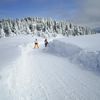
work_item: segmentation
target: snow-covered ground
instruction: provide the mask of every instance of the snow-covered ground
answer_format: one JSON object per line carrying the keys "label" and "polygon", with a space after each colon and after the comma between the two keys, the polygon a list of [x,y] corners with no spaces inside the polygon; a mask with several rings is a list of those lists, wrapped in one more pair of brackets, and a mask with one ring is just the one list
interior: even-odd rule
{"label": "snow-covered ground", "polygon": [[100,33],[95,35],[80,36],[74,37],[70,37],[66,38],[64,37],[60,37],[53,39],[54,38],[49,39],[49,44],[47,48],[45,48],[43,43],[45,39],[41,38],[38,38],[40,44],[40,48],[38,49],[34,49],[33,47],[33,43],[36,37],[26,36],[11,37],[5,38],[0,39],[0,100],[99,100],[100,98],[100,76],[99,72],[100,64],[100,48],[99,44],[100,38]]}

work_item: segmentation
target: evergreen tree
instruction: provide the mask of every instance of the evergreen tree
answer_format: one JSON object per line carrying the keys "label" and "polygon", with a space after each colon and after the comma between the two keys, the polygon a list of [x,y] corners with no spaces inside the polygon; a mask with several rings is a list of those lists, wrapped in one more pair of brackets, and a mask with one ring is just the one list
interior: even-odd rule
{"label": "evergreen tree", "polygon": [[[94,31],[86,27],[76,26],[71,23],[68,24],[66,21],[58,21],[60,22],[50,19],[52,18],[47,19],[45,18],[41,18],[35,17],[37,18],[26,17],[28,18],[18,19],[13,20],[9,19],[5,20],[4,19],[0,20],[0,37],[9,36],[15,34],[26,34],[37,33],[39,30],[39,35],[41,32],[41,35],[40,36],[44,34],[44,35],[47,34],[49,35],[52,36],[56,36],[55,34],[62,34],[66,36],[72,35],[76,36],[75,35],[95,34],[95,32],[92,32]],[[54,35],[51,35],[49,34],[53,34]]]}

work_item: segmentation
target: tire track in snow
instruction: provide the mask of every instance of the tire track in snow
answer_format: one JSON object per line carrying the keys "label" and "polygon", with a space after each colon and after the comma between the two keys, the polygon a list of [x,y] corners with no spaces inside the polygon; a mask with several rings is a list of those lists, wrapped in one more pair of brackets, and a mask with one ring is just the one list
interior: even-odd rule
{"label": "tire track in snow", "polygon": [[[71,87],[69,83],[70,82],[72,81],[75,82],[75,83],[78,82],[77,85],[78,85],[78,89],[77,86],[76,87],[74,86],[74,88],[72,88],[72,91],[74,91],[74,95],[77,95],[79,97],[79,100],[81,99],[81,100],[84,100],[85,99],[85,100],[91,99],[92,98],[93,100],[95,99],[95,100],[97,100],[96,98],[99,97],[99,92],[97,96],[97,93],[94,92],[91,88],[87,86],[87,84],[86,84],[82,81],[82,79],[80,80],[79,79],[75,77],[75,73],[73,74],[72,70],[70,74],[68,71],[65,72],[65,70],[62,71],[65,73],[65,75],[63,75],[63,77],[61,76],[61,73],[58,73],[58,72],[53,72],[53,73],[56,73],[56,74],[59,78],[61,80],[60,82],[62,82],[62,84],[64,84],[66,86],[66,84],[70,87]],[[85,90],[86,92],[89,92],[92,95],[92,97],[90,97],[88,96],[89,98],[87,99],[87,97],[84,96],[89,95],[84,92],[84,93],[82,93],[81,94],[79,93],[79,87],[81,91],[82,92],[82,90]],[[60,68],[60,72],[61,72],[61,68]],[[58,66],[58,67],[61,67],[61,66]],[[67,79],[67,81],[64,80]],[[94,96],[94,99],[93,99],[93,96]],[[74,65],[73,67],[75,67]],[[66,78],[64,79],[64,77]],[[89,92],[90,90],[91,92]],[[94,94],[96,95],[94,96]],[[57,65],[54,65],[57,66]],[[55,70],[52,70],[55,71]],[[70,80],[68,81],[68,80]],[[93,92],[91,93],[91,92]],[[66,66],[67,67],[67,66]],[[73,85],[74,85],[74,84]],[[92,90],[92,91],[91,90]],[[85,94],[84,93],[85,93]],[[80,96],[80,97],[79,96]],[[83,97],[83,98],[82,97]],[[85,98],[84,97],[85,97]],[[77,99],[78,99],[78,98]]]}
{"label": "tire track in snow", "polygon": [[[86,86],[84,82],[81,81],[75,77],[74,78],[75,75],[68,73],[67,72],[67,77],[64,77],[63,73],[62,75],[58,73],[58,75],[55,71],[54,73],[54,67],[56,71],[60,71],[58,70],[62,71],[59,69],[59,65],[58,68],[56,67],[57,65],[54,66],[53,64],[52,69],[53,72],[52,72],[56,80],[57,78],[58,77],[58,81],[60,81],[60,83],[65,84],[61,86],[64,86],[66,89],[66,86],[70,87],[71,90],[71,87],[74,87],[70,85],[69,81],[70,82],[75,82],[75,84],[74,88],[72,88],[72,92],[73,91],[75,92],[71,95],[76,96],[77,94],[77,100],[79,98],[80,99],[81,97],[81,100],[82,100],[82,98],[83,96],[83,100],[87,100],[91,98],[91,99],[95,98],[93,99],[98,100],[99,94],[97,95],[98,94],[93,91],[91,91],[92,89],[90,87]],[[64,79],[64,78],[68,80],[66,82]],[[45,67],[44,67],[45,70],[47,68]],[[65,71],[63,70],[65,74],[66,75]],[[78,93],[81,92],[82,92],[83,90],[83,93]],[[92,97],[89,97],[90,94]],[[49,69],[48,69],[49,71],[51,70]],[[46,71],[47,70],[43,71],[46,72]],[[73,86],[74,84],[74,83],[72,84]],[[89,91],[89,96],[88,94]],[[75,67],[74,65],[73,67]],[[43,67],[41,68],[43,69]],[[56,75],[57,77],[55,77]],[[71,78],[68,78],[69,77]]]}
{"label": "tire track in snow", "polygon": [[[61,89],[62,90],[62,87],[64,92],[63,92],[64,99],[63,100],[65,100],[67,98],[67,99],[74,99],[71,97],[71,94],[68,91],[65,91],[68,90],[68,87],[71,87],[69,86],[69,83],[65,84],[65,82],[61,79],[61,77],[60,78],[58,74],[54,72],[54,69],[52,73],[49,72],[49,74],[51,74],[51,76],[54,76],[54,79],[57,81],[58,84],[60,84],[61,87],[57,89]],[[81,97],[79,98],[79,94],[78,94],[77,100],[80,100],[80,98],[82,99]],[[73,95],[75,97],[75,95],[77,95],[77,93],[74,92],[74,95]],[[45,74],[45,77],[48,73]],[[43,72],[46,72],[46,71],[43,71]],[[70,91],[73,91],[73,90],[70,90]],[[57,93],[57,90],[56,90]],[[65,89],[67,89],[65,90]],[[43,68],[42,68],[43,69]],[[51,87],[52,88],[52,87]],[[71,89],[71,88],[70,88]],[[53,92],[54,93],[54,92]],[[78,98],[79,98],[79,99]]]}
{"label": "tire track in snow", "polygon": [[[14,81],[11,86],[10,88],[11,90],[10,90],[12,93],[14,97],[13,100],[32,100],[30,99],[42,100],[43,97],[43,100],[48,100],[47,93],[46,94],[45,89],[44,84],[43,86],[39,77],[39,73],[34,72],[36,73],[33,74],[34,71],[32,71],[32,67],[31,62],[33,62],[33,60],[30,55],[30,53],[31,51],[27,49],[30,49],[26,47],[26,48],[21,47],[22,51],[22,55],[21,56],[19,60],[18,58],[18,63],[15,67],[15,76],[13,76],[14,72],[11,76],[13,80],[14,78]],[[34,88],[32,82],[33,82],[35,81],[33,80],[37,81],[35,85],[35,86]],[[12,85],[13,85],[16,84],[13,89],[12,89]],[[27,93],[27,91],[32,91],[29,93]],[[36,53],[36,50],[33,51]],[[34,77],[34,74],[35,74],[36,77]],[[35,65],[34,63],[33,65]],[[30,75],[31,74],[33,75]]]}
{"label": "tire track in snow", "polygon": [[12,67],[14,67],[14,69],[10,74],[8,79],[9,83],[8,81],[8,87],[10,92],[10,96],[11,94],[13,99],[11,100],[25,100],[29,99],[30,100],[31,96],[30,97],[30,92],[29,92],[31,88],[30,85],[32,84],[31,81],[31,70],[30,66],[29,62],[30,63],[28,59],[29,55],[28,57],[28,51],[25,51],[27,50],[23,47],[21,48],[22,50],[22,54],[18,60],[16,61]]}
{"label": "tire track in snow", "polygon": [[[8,73],[7,72],[8,76],[8,79],[6,80],[7,88],[9,92],[9,96],[10,95],[12,99],[10,100],[31,100],[32,92],[33,92],[35,91],[31,91],[32,86],[32,82],[34,81],[32,78],[32,69],[31,71],[32,67],[31,69],[32,66],[29,64],[31,64],[30,59],[30,55],[29,57],[30,50],[27,49],[29,48],[21,47],[22,51],[22,55],[21,56],[12,66],[13,67],[11,71],[10,69]],[[37,81],[37,79],[34,80]]]}
{"label": "tire track in snow", "polygon": [[[57,74],[55,74],[54,70],[52,73],[49,72],[50,75],[51,75],[51,77],[53,76],[54,78],[57,81],[58,84],[60,84],[61,87],[60,88],[63,88],[63,90],[65,91],[64,88],[66,88],[66,86],[69,86],[64,84],[62,80],[59,78],[58,77]],[[45,73],[45,72],[48,72],[45,70],[43,71],[43,66],[41,66],[41,64],[39,66],[41,66],[42,68],[39,67],[38,69],[41,69],[41,72],[40,73],[42,72],[42,74],[41,74],[43,77],[47,77],[48,73]],[[69,96],[68,92],[67,91],[65,95],[67,94]],[[46,74],[44,75],[44,73]],[[49,71],[51,71],[49,70]],[[47,86],[47,87],[49,87]],[[57,92],[57,90],[56,91]],[[63,95],[64,96],[64,94]],[[44,75],[44,76],[43,75]],[[44,84],[45,84],[45,83]],[[52,88],[52,87],[51,87]],[[63,100],[64,100],[64,99]]]}

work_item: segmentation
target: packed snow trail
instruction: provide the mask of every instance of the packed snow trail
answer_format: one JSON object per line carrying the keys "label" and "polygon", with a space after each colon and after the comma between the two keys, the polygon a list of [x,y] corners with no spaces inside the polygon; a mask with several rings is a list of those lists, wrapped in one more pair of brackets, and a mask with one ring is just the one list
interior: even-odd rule
{"label": "packed snow trail", "polygon": [[62,57],[55,56],[47,53],[43,53],[41,48],[39,49],[32,49],[29,43],[27,46],[21,46],[21,55],[19,59],[7,68],[2,71],[1,76],[2,77],[0,81],[2,81],[0,84],[1,85],[0,88],[0,98],[2,100],[12,100],[99,100],[100,98],[100,77],[96,75],[91,72],[81,69],[78,67],[70,63],[66,58]]}

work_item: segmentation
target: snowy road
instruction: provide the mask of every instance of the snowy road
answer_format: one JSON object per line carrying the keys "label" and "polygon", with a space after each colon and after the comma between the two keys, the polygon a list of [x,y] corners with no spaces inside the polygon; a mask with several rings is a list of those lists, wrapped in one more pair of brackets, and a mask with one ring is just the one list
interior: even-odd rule
{"label": "snowy road", "polygon": [[100,100],[100,77],[91,72],[84,70],[75,65],[70,63],[66,58],[62,57],[55,56],[47,53],[43,53],[41,49],[32,49],[28,46],[24,47],[21,47],[22,51],[22,54],[18,60],[8,67],[8,71],[7,69],[2,71],[1,75],[0,84],[0,93],[0,99],[3,100],[13,100]]}

